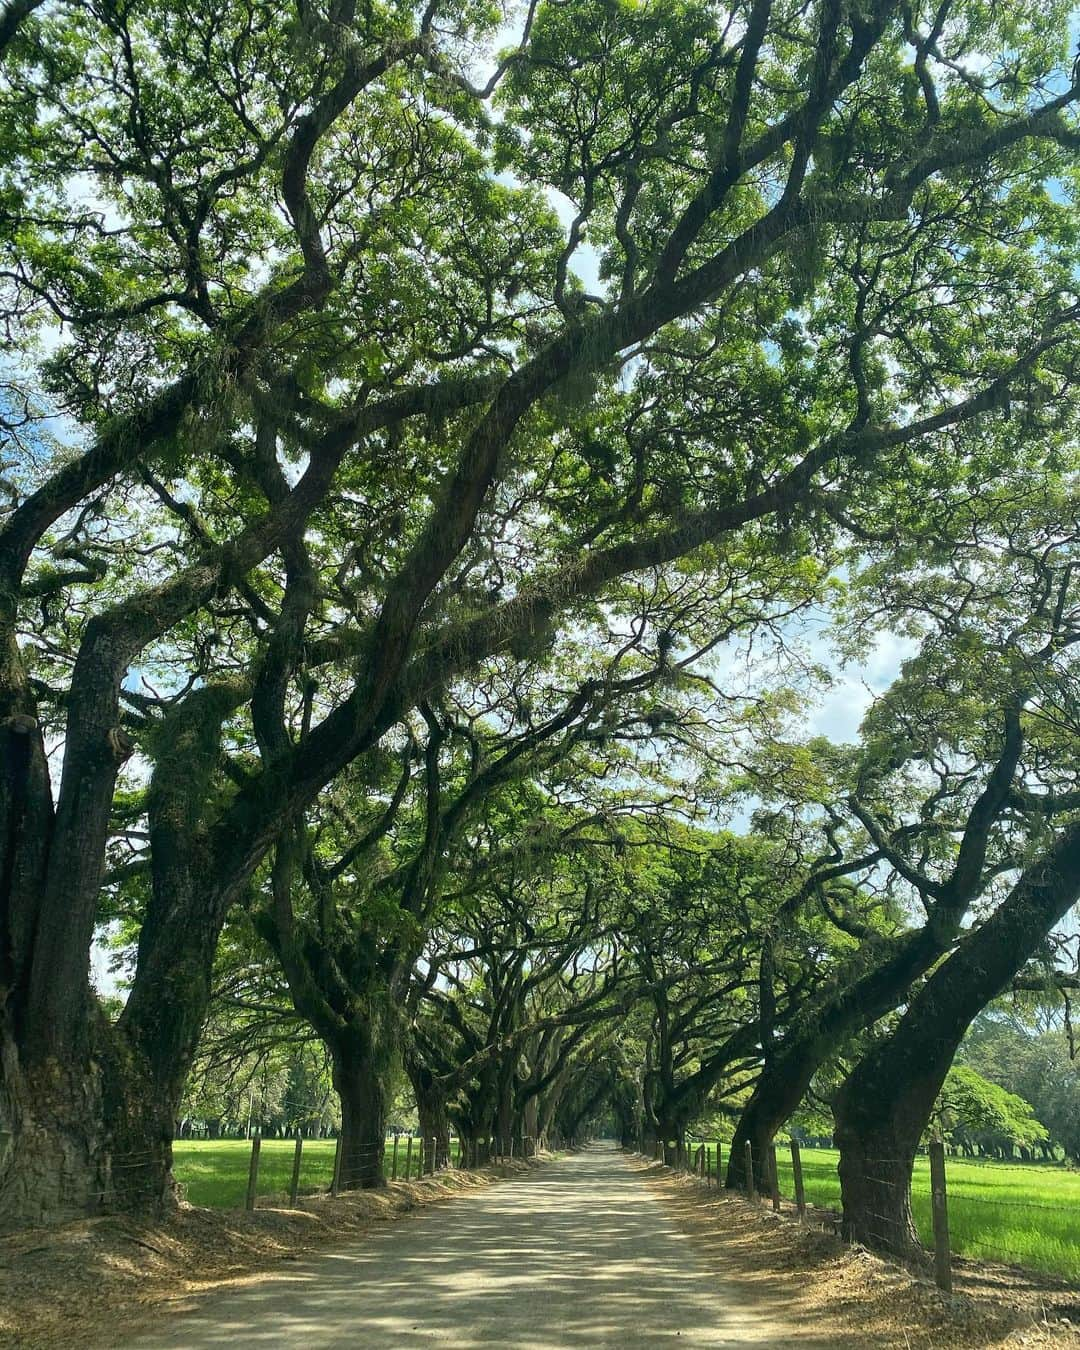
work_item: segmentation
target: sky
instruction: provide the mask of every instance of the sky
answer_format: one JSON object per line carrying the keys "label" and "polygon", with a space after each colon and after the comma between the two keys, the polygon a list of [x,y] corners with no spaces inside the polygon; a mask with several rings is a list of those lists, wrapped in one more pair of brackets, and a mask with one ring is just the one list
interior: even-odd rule
{"label": "sky", "polygon": [[862,663],[842,669],[835,665],[834,683],[821,700],[808,722],[808,734],[826,736],[837,743],[857,741],[860,722],[875,696],[884,692],[899,673],[902,662],[915,653],[915,644],[909,639],[886,633],[878,635],[873,647],[866,653]]}

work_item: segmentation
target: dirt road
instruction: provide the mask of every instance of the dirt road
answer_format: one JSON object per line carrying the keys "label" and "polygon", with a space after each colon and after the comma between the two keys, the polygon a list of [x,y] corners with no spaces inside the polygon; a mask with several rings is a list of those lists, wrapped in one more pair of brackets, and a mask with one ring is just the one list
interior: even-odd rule
{"label": "dirt road", "polygon": [[377,1230],[362,1242],[335,1253],[290,1263],[274,1274],[204,1297],[189,1311],[162,1316],[149,1332],[117,1342],[137,1350],[205,1350],[373,1348],[384,1350],[433,1344],[461,1349],[495,1345],[531,1350],[608,1346],[628,1350],[677,1343],[681,1347],[763,1345],[837,1346],[836,1337],[787,1324],[777,1307],[699,1258],[665,1209],[616,1151],[597,1148],[419,1214],[414,1219]]}

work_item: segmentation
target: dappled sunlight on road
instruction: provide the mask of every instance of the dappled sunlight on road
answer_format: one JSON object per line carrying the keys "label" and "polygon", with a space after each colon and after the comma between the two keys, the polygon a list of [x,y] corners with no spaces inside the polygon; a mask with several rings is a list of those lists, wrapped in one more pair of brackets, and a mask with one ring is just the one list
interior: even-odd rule
{"label": "dappled sunlight on road", "polygon": [[[676,1341],[683,1347],[794,1343],[793,1325],[785,1325],[783,1302],[754,1303],[761,1296],[729,1281],[699,1258],[660,1205],[614,1151],[595,1149],[379,1229],[347,1250],[291,1263],[279,1273],[193,1300],[193,1310],[162,1318],[152,1332],[126,1342],[140,1350],[208,1350],[212,1347],[406,1347],[432,1343],[462,1348],[498,1344],[531,1350],[594,1346],[648,1347]],[[836,1340],[800,1329],[799,1346],[836,1345]]]}

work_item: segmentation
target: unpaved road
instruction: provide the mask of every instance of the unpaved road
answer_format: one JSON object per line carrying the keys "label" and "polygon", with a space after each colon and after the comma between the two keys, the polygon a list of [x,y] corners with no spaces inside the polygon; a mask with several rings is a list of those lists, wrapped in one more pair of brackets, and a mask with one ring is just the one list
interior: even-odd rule
{"label": "unpaved road", "polygon": [[837,1346],[843,1340],[785,1322],[781,1308],[700,1258],[662,1205],[615,1151],[597,1148],[446,1203],[401,1223],[386,1226],[341,1251],[288,1264],[279,1272],[196,1299],[191,1310],[160,1315],[151,1329],[116,1342],[134,1350],[207,1350],[367,1348],[383,1350],[434,1344],[459,1350],[494,1345],[530,1350],[609,1346],[635,1350],[675,1343],[682,1347],[762,1345]]}

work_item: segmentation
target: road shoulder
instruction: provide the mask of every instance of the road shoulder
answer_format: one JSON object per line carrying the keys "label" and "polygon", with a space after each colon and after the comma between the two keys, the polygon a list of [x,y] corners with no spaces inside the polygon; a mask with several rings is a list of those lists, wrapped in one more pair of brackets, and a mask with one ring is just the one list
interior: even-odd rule
{"label": "road shoulder", "polygon": [[1048,1346],[1080,1348],[1080,1332],[1060,1320],[1080,1299],[1076,1290],[1027,1298],[979,1297],[964,1291],[947,1298],[930,1282],[859,1247],[849,1247],[831,1234],[773,1213],[767,1204],[751,1204],[743,1198],[707,1187],[699,1180],[631,1155],[626,1159],[719,1277],[744,1290],[748,1300],[772,1299],[778,1316],[804,1326],[832,1322],[836,1345],[859,1350],[980,1350],[990,1347]]}
{"label": "road shoulder", "polygon": [[295,1210],[263,1201],[254,1212],[183,1207],[165,1221],[153,1223],[116,1215],[0,1236],[0,1344],[11,1350],[116,1349],[118,1325],[133,1333],[167,1308],[175,1311],[194,1296],[260,1277],[297,1259],[364,1236],[378,1225],[406,1219],[423,1208],[484,1189],[494,1183],[544,1165],[543,1159],[470,1172],[452,1169],[421,1181],[397,1182],[377,1191],[346,1193],[333,1200],[328,1194],[304,1198]]}

